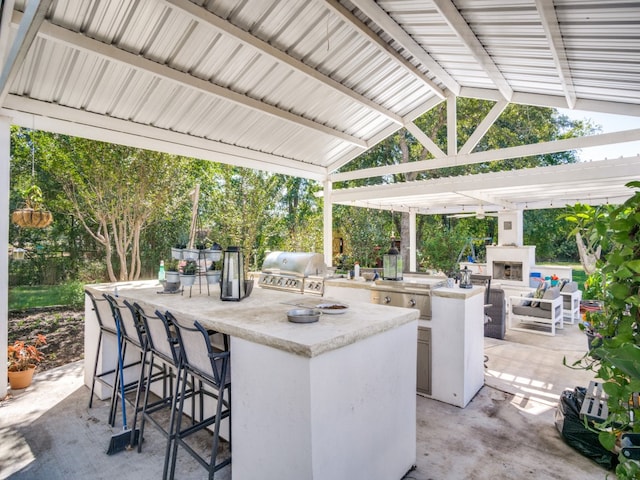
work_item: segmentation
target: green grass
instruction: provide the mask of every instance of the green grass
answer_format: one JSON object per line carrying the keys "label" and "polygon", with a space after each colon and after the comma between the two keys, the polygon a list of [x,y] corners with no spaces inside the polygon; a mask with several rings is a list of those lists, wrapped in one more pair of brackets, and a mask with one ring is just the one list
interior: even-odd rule
{"label": "green grass", "polygon": [[65,283],[65,284],[50,286],[20,286],[9,288],[9,310],[21,310],[38,307],[61,306],[67,306],[77,308],[84,305],[84,292],[82,283],[78,282]]}

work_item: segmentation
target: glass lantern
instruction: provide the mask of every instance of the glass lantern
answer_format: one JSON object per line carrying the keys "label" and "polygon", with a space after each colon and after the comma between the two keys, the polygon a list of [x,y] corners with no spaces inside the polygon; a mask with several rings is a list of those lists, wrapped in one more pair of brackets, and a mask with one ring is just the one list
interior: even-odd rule
{"label": "glass lantern", "polygon": [[395,239],[392,238],[391,247],[388,252],[389,253],[383,255],[383,279],[388,280],[402,280],[403,264],[402,257],[395,245]]}
{"label": "glass lantern", "polygon": [[224,301],[241,301],[246,295],[244,276],[243,256],[238,246],[229,246],[223,253],[223,261],[221,283],[221,289],[220,298]]}
{"label": "glass lantern", "polygon": [[460,288],[465,288],[469,289],[473,287],[471,280],[472,271],[467,268],[469,267],[465,266],[463,270],[460,271],[461,278],[460,279]]}

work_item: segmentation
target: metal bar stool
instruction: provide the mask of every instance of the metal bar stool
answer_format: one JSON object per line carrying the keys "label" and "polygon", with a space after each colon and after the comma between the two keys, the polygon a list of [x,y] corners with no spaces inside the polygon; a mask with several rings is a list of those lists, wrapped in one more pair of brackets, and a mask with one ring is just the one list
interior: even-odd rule
{"label": "metal bar stool", "polygon": [[[114,319],[116,318],[120,321],[121,329],[122,348],[123,362],[129,348],[133,348],[137,355],[136,360],[125,365],[125,369],[136,366],[140,369],[139,374],[132,380],[125,383],[125,400],[127,400],[126,393],[138,390],[141,380],[144,384],[145,375],[150,375],[154,381],[158,379],[164,379],[166,376],[165,368],[161,365],[157,365],[151,364],[149,371],[145,368],[147,360],[147,342],[144,327],[138,318],[122,299],[114,297],[108,294],[102,294],[110,306]],[[120,391],[120,378],[116,375],[115,388],[112,393],[112,398],[109,424],[114,426],[119,400],[121,396]],[[129,404],[138,408],[134,401],[128,400]]]}
{"label": "metal bar stool", "polygon": [[113,391],[116,379],[116,368],[102,371],[98,374],[98,366],[104,335],[111,335],[117,342],[116,327],[115,322],[111,308],[108,302],[105,298],[96,298],[89,290],[85,290],[85,294],[88,296],[92,303],[92,308],[95,314],[99,327],[99,334],[97,348],[95,357],[91,385],[91,389],[88,408],[92,408],[96,382],[99,382],[109,388],[109,390]]}
{"label": "metal bar stool", "polygon": [[[173,375],[178,376],[180,371],[180,354],[177,337],[172,322],[163,315],[156,312],[154,315],[147,313],[139,304],[135,303],[133,305],[144,325],[147,337],[148,349],[150,356],[149,363],[153,363],[159,359],[167,365]],[[136,411],[141,410],[140,435],[142,439],[146,422],[150,421],[167,439],[163,472],[165,477],[168,467],[171,439],[172,409],[175,405],[175,398],[178,382],[176,382],[176,388],[163,389],[162,395],[158,395],[158,399],[152,401],[150,394],[151,388],[141,384],[137,397],[139,403],[144,387],[144,393],[142,407],[137,407]],[[193,393],[190,385],[185,391],[185,396],[189,397]],[[141,451],[141,442],[138,442],[138,451]],[[167,408],[168,414],[161,412]],[[134,417],[134,426],[136,421]]]}
{"label": "metal bar stool", "polygon": [[[231,423],[231,398],[230,351],[220,351],[211,345],[211,337],[215,332],[208,331],[197,321],[190,326],[182,324],[167,311],[166,316],[172,319],[175,326],[181,355],[180,378],[175,398],[176,406],[173,411],[170,442],[173,441],[171,453],[171,463],[169,478],[174,479],[178,450],[178,446],[182,447],[208,471],[208,478],[213,479],[216,472],[231,463],[231,455],[217,462],[221,422],[228,417]],[[183,428],[183,415],[185,406],[187,381],[189,376],[198,380],[196,394],[200,396],[200,412],[197,421],[193,417],[189,425]],[[187,441],[188,436],[213,425],[213,432],[211,452],[209,459],[197,452]],[[216,401],[215,413],[205,416],[202,400],[206,396]],[[228,346],[228,337],[224,336],[223,345]],[[231,438],[229,438],[229,453],[231,450]]]}

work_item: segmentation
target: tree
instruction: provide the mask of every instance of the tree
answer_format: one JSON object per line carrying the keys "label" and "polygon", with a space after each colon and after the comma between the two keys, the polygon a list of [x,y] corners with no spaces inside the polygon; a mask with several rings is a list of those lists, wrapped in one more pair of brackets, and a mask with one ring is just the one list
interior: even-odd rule
{"label": "tree", "polygon": [[[51,147],[45,159],[45,168],[59,183],[69,210],[90,236],[103,248],[105,262],[110,281],[135,280],[141,276],[141,258],[140,241],[143,230],[171,201],[171,195],[166,195],[179,177],[181,162],[177,158],[155,152],[60,135],[50,135]],[[114,270],[112,262],[114,256],[118,261],[118,270]]]}

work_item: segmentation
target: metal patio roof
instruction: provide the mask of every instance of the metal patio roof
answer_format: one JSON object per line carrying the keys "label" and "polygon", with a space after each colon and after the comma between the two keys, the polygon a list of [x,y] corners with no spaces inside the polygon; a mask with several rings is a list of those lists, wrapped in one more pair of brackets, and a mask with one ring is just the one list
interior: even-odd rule
{"label": "metal patio roof", "polygon": [[[564,0],[194,0],[4,0],[0,25],[0,112],[18,125],[325,181],[345,179],[339,168],[404,126],[436,156],[429,164],[453,165],[504,158],[503,152],[474,152],[475,142],[442,153],[412,121],[444,100],[453,126],[456,96],[494,100],[496,105],[476,133],[476,142],[509,102],[640,116],[640,3],[636,1]],[[436,211],[445,198],[451,208],[473,209],[488,203],[487,192],[479,192],[473,205],[468,196],[455,194],[466,181],[491,185],[494,178],[482,176],[472,180],[460,176],[427,185],[440,193],[436,196],[415,193],[426,186],[407,184],[386,186],[396,194],[374,192],[365,200],[363,190],[348,192],[334,191],[335,199],[377,203],[380,209],[412,205],[421,211]],[[640,140],[640,129],[551,146],[522,146],[527,153]],[[622,175],[636,175],[637,158],[629,160]],[[612,189],[610,198],[617,197],[620,180],[607,183]],[[426,166],[418,163],[390,168],[418,170]],[[541,183],[531,198],[552,190]],[[351,178],[377,172],[350,172]],[[515,197],[495,204],[520,203]],[[527,171],[525,183],[534,181]]]}

